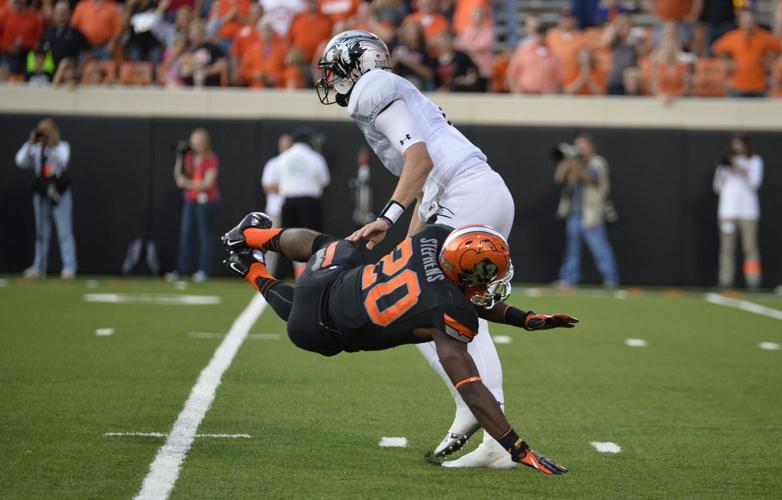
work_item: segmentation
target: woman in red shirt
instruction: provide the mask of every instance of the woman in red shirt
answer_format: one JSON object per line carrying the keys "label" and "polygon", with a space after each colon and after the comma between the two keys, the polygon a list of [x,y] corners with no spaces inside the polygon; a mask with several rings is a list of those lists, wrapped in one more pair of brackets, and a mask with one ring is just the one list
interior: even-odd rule
{"label": "woman in red shirt", "polygon": [[195,282],[204,281],[209,275],[213,261],[214,235],[214,224],[218,206],[219,194],[217,183],[220,162],[211,149],[210,136],[206,129],[198,128],[192,132],[189,141],[189,150],[178,150],[174,173],[176,186],[183,191],[184,201],[182,207],[180,233],[180,249],[176,273],[170,273],[166,278],[175,279],[181,276],[190,274],[194,243],[194,230],[197,234],[200,251],[197,270],[192,277]]}

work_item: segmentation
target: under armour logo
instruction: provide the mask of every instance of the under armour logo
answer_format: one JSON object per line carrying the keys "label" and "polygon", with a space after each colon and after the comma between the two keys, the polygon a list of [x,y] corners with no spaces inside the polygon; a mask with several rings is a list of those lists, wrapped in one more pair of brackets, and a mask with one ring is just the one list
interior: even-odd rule
{"label": "under armour logo", "polygon": [[404,139],[402,139],[399,141],[401,146],[403,146],[405,141],[407,140],[411,140],[412,139],[410,135],[411,134],[406,134]]}

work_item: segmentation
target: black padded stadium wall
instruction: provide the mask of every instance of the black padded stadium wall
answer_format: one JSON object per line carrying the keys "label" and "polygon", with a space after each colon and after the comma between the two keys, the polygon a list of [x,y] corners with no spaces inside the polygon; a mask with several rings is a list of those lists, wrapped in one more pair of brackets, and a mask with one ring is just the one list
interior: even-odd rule
{"label": "black padded stadium wall", "polygon": [[[118,274],[129,244],[136,238],[152,239],[158,247],[163,270],[172,270],[176,263],[181,198],[172,180],[175,141],[186,138],[195,127],[205,127],[211,134],[213,147],[220,160],[219,188],[222,193],[214,242],[247,211],[264,208],[259,179],[265,162],[276,153],[277,136],[307,124],[324,136],[323,150],[333,179],[323,198],[325,231],[341,237],[353,231],[348,181],[356,172],[356,155],[365,145],[359,130],[349,122],[175,118],[140,118],[54,115],[64,137],[72,146],[71,170],[74,196],[74,226],[81,274]],[[588,128],[611,168],[612,195],[620,220],[608,226],[623,284],[710,286],[716,284],[718,241],[716,217],[717,197],[711,188],[715,159],[723,151],[731,135],[729,131]],[[518,281],[547,282],[556,279],[564,248],[564,225],[554,217],[560,193],[552,180],[554,165],[549,156],[552,145],[571,140],[580,129],[561,127],[466,126],[459,128],[486,153],[492,166],[504,176],[515,199],[515,224],[510,240]],[[31,174],[15,167],[14,152],[24,142],[39,116],[6,114],[0,118],[0,273],[17,273],[32,263],[34,227],[30,190]],[[778,149],[782,133],[749,133],[765,163],[765,177],[761,193],[760,243],[766,287],[782,284],[782,235],[776,221],[782,220],[782,167]],[[371,161],[376,211],[382,208],[393,190],[395,180],[373,156]],[[369,258],[381,255],[403,236],[407,218],[392,229],[391,235]],[[587,249],[583,253],[584,283],[600,282]],[[59,270],[59,254],[54,250],[49,254],[53,270]],[[218,274],[225,274],[216,259],[214,268]]]}

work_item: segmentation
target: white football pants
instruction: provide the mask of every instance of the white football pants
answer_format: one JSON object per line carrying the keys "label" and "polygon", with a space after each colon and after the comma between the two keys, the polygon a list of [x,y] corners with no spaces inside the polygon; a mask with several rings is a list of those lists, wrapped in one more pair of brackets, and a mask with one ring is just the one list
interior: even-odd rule
{"label": "white football pants", "polygon": [[[507,239],[512,227],[515,209],[513,199],[501,176],[484,164],[477,166],[469,174],[460,175],[439,193],[436,200],[428,200],[425,193],[419,215],[429,217],[436,216],[436,222],[456,228],[470,224],[484,224],[495,228]],[[497,352],[490,335],[487,320],[479,319],[479,332],[468,346],[468,351],[474,360],[483,383],[500,403],[504,405],[504,395],[502,387],[502,368]],[[444,381],[451,392],[458,407],[466,405],[446,374],[438,358],[434,342],[415,345]]]}

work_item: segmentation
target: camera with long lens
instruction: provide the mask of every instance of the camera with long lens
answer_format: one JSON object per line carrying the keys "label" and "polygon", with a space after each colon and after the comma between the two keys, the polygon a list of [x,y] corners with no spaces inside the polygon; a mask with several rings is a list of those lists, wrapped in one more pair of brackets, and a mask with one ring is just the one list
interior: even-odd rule
{"label": "camera with long lens", "polygon": [[716,162],[716,166],[720,166],[733,167],[733,162],[735,155],[731,151],[727,151],[717,158]]}
{"label": "camera with long lens", "polygon": [[46,142],[47,136],[45,132],[38,128],[34,128],[32,132],[32,141],[35,143],[42,143]]}
{"label": "camera with long lens", "polygon": [[579,153],[578,149],[576,146],[566,143],[561,143],[552,147],[550,153],[551,159],[556,162],[560,162],[566,159],[578,157]]}
{"label": "camera with long lens", "polygon": [[172,145],[172,149],[176,154],[180,155],[184,155],[192,150],[189,141],[185,140],[178,140]]}

